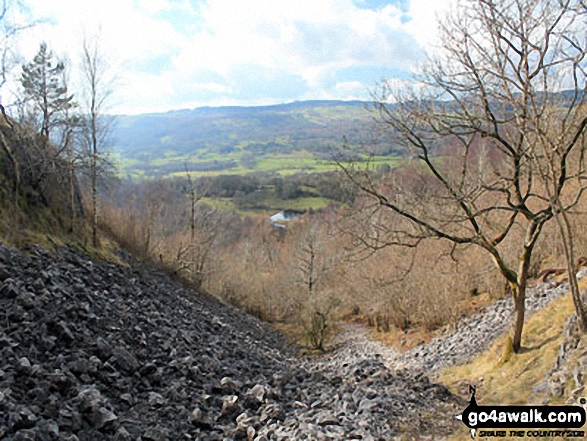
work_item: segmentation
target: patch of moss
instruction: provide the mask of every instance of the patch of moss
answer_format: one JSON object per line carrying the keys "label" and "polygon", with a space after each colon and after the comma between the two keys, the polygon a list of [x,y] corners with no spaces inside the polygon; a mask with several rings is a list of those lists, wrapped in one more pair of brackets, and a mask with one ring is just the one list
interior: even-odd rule
{"label": "patch of moss", "polygon": [[498,363],[498,367],[508,362],[511,358],[514,353],[513,345],[513,341],[510,335],[509,334],[506,338],[503,355]]}

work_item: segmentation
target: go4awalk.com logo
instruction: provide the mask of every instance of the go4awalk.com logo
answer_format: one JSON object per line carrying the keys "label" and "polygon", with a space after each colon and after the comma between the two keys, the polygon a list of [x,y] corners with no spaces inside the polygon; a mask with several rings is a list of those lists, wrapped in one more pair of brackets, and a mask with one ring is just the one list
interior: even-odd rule
{"label": "go4awalk.com logo", "polygon": [[[474,387],[470,387],[471,399],[467,408],[457,418],[470,428],[472,438],[489,436],[504,437],[584,437],[584,431],[580,430],[586,423],[586,413],[583,407],[576,405],[554,406],[481,406],[477,404],[475,396],[476,391]],[[581,404],[585,404],[587,400],[581,399]]]}

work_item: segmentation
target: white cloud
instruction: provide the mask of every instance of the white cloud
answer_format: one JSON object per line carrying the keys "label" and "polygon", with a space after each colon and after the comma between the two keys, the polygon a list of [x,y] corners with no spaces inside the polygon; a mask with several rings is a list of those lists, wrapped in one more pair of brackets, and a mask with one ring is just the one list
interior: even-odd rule
{"label": "white cloud", "polygon": [[363,95],[367,89],[366,85],[360,82],[356,81],[345,82],[337,83],[334,88],[336,91],[344,95],[349,95],[347,96],[356,95]]}
{"label": "white cloud", "polygon": [[[369,98],[367,91],[380,79],[382,68],[392,72],[410,69],[420,57],[420,46],[430,46],[435,34],[435,11],[443,8],[444,1],[411,0],[408,23],[403,22],[401,10],[392,4],[373,10],[349,0],[129,0],[29,0],[34,13],[40,17],[49,17],[51,21],[32,30],[21,44],[22,53],[31,60],[43,39],[59,54],[69,53],[74,67],[79,56],[84,35],[92,35],[100,28],[104,54],[119,71],[123,80],[115,101],[116,109],[127,112],[151,111],[216,103],[257,104],[315,97],[347,98]],[[285,77],[282,86],[274,77],[271,82],[276,88],[274,95],[253,81],[265,82],[268,70]],[[369,68],[377,71],[372,80],[360,78],[351,69],[359,69],[364,77]],[[242,95],[249,90],[260,90],[256,97]],[[295,89],[291,77],[298,78]]]}
{"label": "white cloud", "polygon": [[438,42],[438,19],[442,18],[449,10],[454,1],[450,0],[410,0],[410,6],[408,14],[412,19],[405,24],[404,28],[409,34],[413,36],[421,47],[428,50],[434,50]]}
{"label": "white cloud", "polygon": [[373,64],[387,64],[391,67],[407,67],[416,56],[418,48],[405,46],[407,35],[402,33],[401,13],[397,7],[388,6],[378,11],[362,10],[349,0],[330,1],[300,0],[293,2],[279,2],[267,0],[215,0],[202,9],[202,14],[205,25],[203,30],[184,41],[185,46],[175,61],[175,67],[183,72],[206,68],[211,69],[226,77],[230,76],[235,67],[246,65],[286,70],[297,73],[312,87],[318,87],[323,76],[331,70]]}
{"label": "white cloud", "polygon": [[41,17],[49,17],[50,21],[37,25],[27,33],[27,38],[20,43],[22,55],[29,61],[37,51],[41,41],[47,42],[48,46],[60,57],[66,56],[70,58],[73,69],[79,68],[84,38],[92,38],[99,34],[100,47],[105,59],[118,70],[119,75],[123,77],[131,64],[141,60],[147,61],[151,58],[166,54],[171,49],[178,46],[182,38],[169,23],[156,20],[145,14],[138,13],[133,7],[131,1],[121,0],[102,0],[98,2],[71,2],[67,0],[53,0],[49,2],[38,0],[32,0],[32,5],[36,14]]}

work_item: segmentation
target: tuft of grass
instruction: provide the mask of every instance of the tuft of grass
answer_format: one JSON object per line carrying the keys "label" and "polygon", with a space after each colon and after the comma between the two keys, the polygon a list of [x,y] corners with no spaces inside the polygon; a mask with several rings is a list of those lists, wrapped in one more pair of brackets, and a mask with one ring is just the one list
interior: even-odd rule
{"label": "tuft of grass", "polygon": [[298,349],[298,355],[301,357],[309,357],[322,355],[330,350],[329,346],[332,339],[337,333],[336,327],[333,323],[331,332],[327,333],[324,343],[325,350],[319,350],[311,347],[308,343],[306,334],[307,332],[303,326],[290,322],[270,322],[271,326],[285,336],[287,342]]}

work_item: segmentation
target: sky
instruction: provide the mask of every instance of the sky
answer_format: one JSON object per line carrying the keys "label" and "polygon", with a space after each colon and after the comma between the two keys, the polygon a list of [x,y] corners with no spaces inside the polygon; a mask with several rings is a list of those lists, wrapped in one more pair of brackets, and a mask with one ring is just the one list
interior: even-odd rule
{"label": "sky", "polygon": [[205,106],[237,105],[242,106],[266,105],[314,99],[368,100],[382,79],[408,80],[410,73],[423,61],[424,53],[433,50],[436,32],[436,20],[446,2],[437,0],[75,0],[27,0],[31,16],[38,20],[37,25],[21,34],[16,43],[24,62],[32,59],[43,40],[58,57],[69,59],[71,89],[77,85],[83,39],[99,35],[100,49],[111,75],[116,77],[109,107],[110,113],[131,114],[167,111]]}

